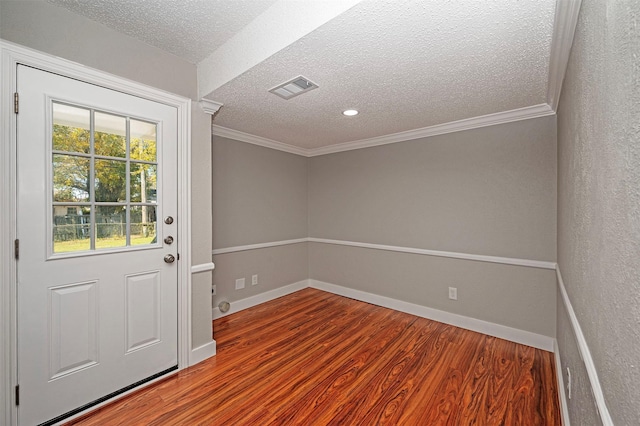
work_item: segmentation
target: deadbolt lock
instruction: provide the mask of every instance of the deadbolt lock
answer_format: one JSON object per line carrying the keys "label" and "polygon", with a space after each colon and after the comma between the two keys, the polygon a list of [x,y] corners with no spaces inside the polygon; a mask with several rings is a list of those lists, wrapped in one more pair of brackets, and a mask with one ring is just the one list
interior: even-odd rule
{"label": "deadbolt lock", "polygon": [[172,216],[167,216],[164,220],[165,224],[169,224],[168,225],[172,224],[174,220]]}
{"label": "deadbolt lock", "polygon": [[172,244],[174,240],[172,236],[166,236],[168,237],[164,238],[164,243],[168,245],[170,245]]}

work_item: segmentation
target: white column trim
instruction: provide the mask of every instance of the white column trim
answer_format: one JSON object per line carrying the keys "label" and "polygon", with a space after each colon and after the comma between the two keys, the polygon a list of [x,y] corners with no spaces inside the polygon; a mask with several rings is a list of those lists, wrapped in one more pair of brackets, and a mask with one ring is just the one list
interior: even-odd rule
{"label": "white column trim", "polygon": [[201,362],[211,357],[216,355],[216,340],[211,341],[191,350],[190,354],[189,365],[192,366]]}
{"label": "white column trim", "polygon": [[224,104],[217,102],[208,99],[202,98],[199,102],[199,104],[203,111],[207,114],[214,116]]}
{"label": "white column trim", "polygon": [[191,273],[194,274],[203,272],[207,272],[211,271],[215,269],[215,265],[212,261],[208,263],[200,264],[191,266]]}
{"label": "white column trim", "polygon": [[558,286],[566,312],[569,318],[580,354],[585,366],[590,383],[593,396],[596,403],[596,407],[598,411],[604,426],[612,426],[614,425],[607,406],[594,362],[584,335],[567,293],[559,266],[556,269]]}

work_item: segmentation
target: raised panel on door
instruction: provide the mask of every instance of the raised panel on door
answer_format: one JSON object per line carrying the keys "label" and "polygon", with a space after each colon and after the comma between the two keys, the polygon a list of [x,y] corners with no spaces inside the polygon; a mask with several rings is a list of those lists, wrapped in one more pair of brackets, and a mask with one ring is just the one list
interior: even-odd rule
{"label": "raised panel on door", "polygon": [[126,315],[125,319],[126,325],[126,349],[127,353],[155,344],[161,341],[161,324],[160,320],[161,310],[161,295],[160,276],[159,271],[155,271],[140,274],[125,276],[126,298]]}
{"label": "raised panel on door", "polygon": [[50,364],[50,379],[52,380],[98,364],[98,296],[97,281],[86,282],[53,287],[49,289],[49,303],[50,327],[49,342]]}
{"label": "raised panel on door", "polygon": [[[18,265],[18,380],[20,387],[19,424],[51,424],[134,384],[177,367],[177,300],[178,286],[176,265],[163,262],[166,255],[177,255],[175,247],[164,243],[165,236],[177,237],[177,121],[176,108],[24,66],[18,66],[18,89],[20,93],[20,112],[17,116],[18,131],[17,156],[17,233],[22,248]],[[166,215],[175,218],[170,224],[162,220]]]}

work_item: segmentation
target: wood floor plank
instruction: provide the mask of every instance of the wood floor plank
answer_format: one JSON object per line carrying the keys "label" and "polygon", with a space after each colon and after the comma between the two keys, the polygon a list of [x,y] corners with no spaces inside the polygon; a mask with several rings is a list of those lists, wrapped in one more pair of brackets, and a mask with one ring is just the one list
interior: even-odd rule
{"label": "wood floor plank", "polygon": [[560,425],[560,420],[553,354],[536,349],[312,289],[306,289],[214,321],[218,355],[74,421],[68,425],[352,425]]}

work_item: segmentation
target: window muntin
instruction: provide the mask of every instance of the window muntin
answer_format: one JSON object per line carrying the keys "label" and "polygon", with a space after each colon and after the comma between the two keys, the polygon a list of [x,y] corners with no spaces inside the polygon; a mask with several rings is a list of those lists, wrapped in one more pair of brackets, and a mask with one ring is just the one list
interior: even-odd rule
{"label": "window muntin", "polygon": [[52,105],[52,213],[52,236],[53,254],[83,252],[106,249],[121,249],[157,244],[157,224],[156,217],[158,197],[157,124],[130,117],[54,101]]}

